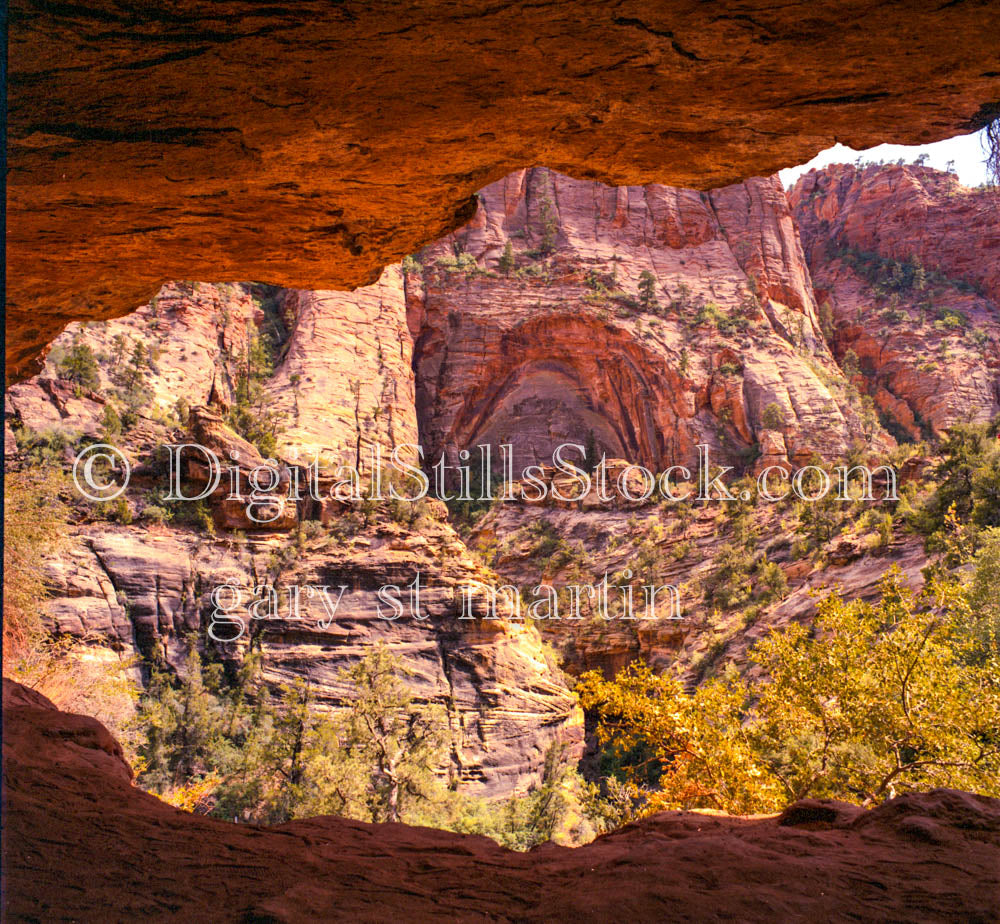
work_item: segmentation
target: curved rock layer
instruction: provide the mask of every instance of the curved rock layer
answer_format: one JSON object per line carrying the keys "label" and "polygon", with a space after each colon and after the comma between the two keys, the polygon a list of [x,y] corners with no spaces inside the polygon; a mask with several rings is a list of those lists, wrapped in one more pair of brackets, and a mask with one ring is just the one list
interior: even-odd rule
{"label": "curved rock layer", "polygon": [[[165,474],[150,451],[157,444],[195,438],[226,459],[237,449],[249,467],[261,458],[222,423],[247,350],[267,334],[276,351],[263,402],[283,423],[275,452],[290,465],[320,458],[327,473],[341,462],[369,469],[372,448],[422,442],[428,461],[485,443],[513,443],[516,468],[548,460],[559,442],[578,442],[654,469],[694,464],[696,443],[708,443],[714,463],[750,468],[840,456],[857,438],[882,447],[891,443],[837,365],[825,341],[859,356],[854,384],[868,389],[899,436],[921,435],[917,419],[939,430],[970,413],[988,419],[997,409],[1000,315],[987,280],[948,275],[996,263],[997,196],[964,188],[938,171],[892,166],[864,171],[836,166],[804,178],[793,198],[821,296],[817,300],[790,205],[776,179],[756,179],[709,193],[659,186],[609,188],[535,167],[484,188],[469,224],[354,293],[279,290],[249,285],[171,283],[148,305],[123,320],[71,328],[58,339],[41,375],[7,390],[11,455],[15,432],[100,437],[125,405],[131,359],[139,348],[149,397],[133,428],[118,438],[136,466],[136,483],[125,499],[131,523],[91,507],[78,511],[69,551],[45,565],[53,588],[49,628],[128,656],[137,652],[182,664],[185,637],[208,619],[211,588],[230,582],[249,592],[260,574],[277,584],[349,585],[335,624],[325,628],[274,618],[261,635],[268,679],[309,678],[323,705],[336,707],[346,696],[338,673],[374,640],[387,639],[406,662],[417,697],[449,706],[454,775],[474,788],[493,793],[521,790],[537,775],[550,742],[581,743],[580,713],[533,631],[511,622],[482,625],[459,619],[453,592],[467,578],[490,579],[435,508],[417,520],[412,509],[359,530],[336,501],[306,502],[265,527],[248,521],[245,505],[216,496],[209,504],[217,534],[183,516],[161,525],[154,515]],[[632,520],[652,534],[668,580],[695,588],[684,597],[697,600],[721,542],[711,509],[702,512],[685,542],[667,512],[607,508],[589,499],[578,512],[506,504],[483,522],[478,541],[497,544],[496,566],[505,579],[533,588],[550,562],[534,552],[542,519],[567,543],[566,568],[588,565],[594,576],[630,567],[639,547],[608,541],[628,534]],[[659,667],[702,656],[710,636],[694,627],[701,603],[691,602],[685,623],[542,623],[570,670],[617,668],[636,656]],[[792,596],[734,637],[734,658],[765,628],[811,612],[807,591],[820,576],[795,559],[787,541],[768,550],[786,574]],[[917,255],[927,267],[925,288],[880,294],[831,248],[846,240],[856,250],[910,266]],[[383,583],[408,584],[420,571],[435,611],[430,622],[379,620],[374,591]],[[871,592],[885,561],[847,553],[836,580],[858,595]],[[96,356],[97,388],[73,387],[60,362],[78,344]],[[931,242],[906,227],[916,200],[942,231]],[[925,562],[920,549],[895,546],[892,554],[914,575]],[[930,315],[932,310],[967,318],[955,328]],[[880,233],[853,243],[853,229],[871,226]],[[963,249],[955,231],[976,217]],[[767,528],[780,538],[780,517]]]}
{"label": "curved rock layer", "polygon": [[529,163],[615,184],[661,182],[707,189],[802,162],[837,139],[860,149],[882,141],[922,143],[977,128],[996,115],[1000,92],[995,2],[888,4],[873,0],[824,0],[807,4],[711,3],[578,0],[570,4],[385,4],[306,2],[285,6],[234,0],[206,5],[189,0],[165,7],[101,0],[64,4],[16,0],[10,12],[7,376],[28,376],[43,348],[68,321],[120,316],[150,298],[166,279],[257,280],[303,288],[349,288],[374,282],[384,267],[467,220],[474,191]]}
{"label": "curved rock layer", "polygon": [[[352,695],[341,674],[378,641],[387,643],[407,671],[407,683],[416,699],[441,705],[448,716],[448,775],[470,791],[494,796],[525,790],[539,778],[548,746],[560,741],[577,755],[583,743],[583,715],[535,631],[519,621],[462,619],[460,588],[470,580],[490,583],[492,575],[473,557],[448,524],[443,504],[407,505],[395,521],[384,514],[361,526],[328,494],[332,477],[323,479],[322,500],[288,504],[273,523],[249,520],[248,489],[243,502],[226,498],[228,475],[206,503],[211,530],[180,517],[158,522],[152,515],[168,485],[166,466],[154,447],[192,440],[211,449],[224,464],[237,453],[245,470],[263,462],[256,449],[229,429],[223,418],[251,342],[276,329],[279,355],[264,401],[283,423],[276,454],[285,462],[304,466],[318,459],[325,473],[341,462],[370,472],[372,447],[417,442],[413,376],[401,270],[391,266],[379,283],[355,292],[271,292],[257,287],[177,283],[166,286],[152,302],[125,319],[67,330],[46,363],[45,374],[7,389],[8,455],[16,457],[15,432],[108,438],[129,456],[135,473],[120,514],[96,504],[77,508],[70,534],[44,565],[53,593],[44,619],[52,633],[86,641],[100,657],[148,658],[182,668],[189,634],[209,625],[213,589],[230,584],[242,595],[233,612],[259,635],[265,680],[275,684],[307,678],[321,708],[338,708]],[[107,434],[108,412],[121,405],[122,378],[137,352],[144,357],[141,375],[149,397],[135,426],[122,434]],[[407,585],[421,576],[421,618],[380,619],[378,591],[385,584]],[[80,390],[61,378],[56,360],[75,344],[87,345],[97,358],[97,387]],[[255,624],[246,609],[260,584],[280,587],[280,604],[267,620]],[[312,589],[325,585],[339,605],[330,624]],[[207,482],[207,472],[192,464],[184,492],[190,498]],[[237,644],[217,646],[225,660],[241,660],[249,629]],[[285,588],[303,588],[299,619],[291,611]],[[272,512],[266,504],[251,511],[262,520]],[[221,625],[216,636],[230,638],[235,631]]]}
{"label": "curved rock layer", "polygon": [[[859,224],[852,216],[867,209],[880,235],[858,245],[907,264],[919,255],[930,274],[997,265],[995,198],[925,168],[886,166],[855,176],[854,168],[835,167],[807,176],[793,196],[805,246],[778,181],[760,178],[709,193],[659,186],[609,188],[535,167],[484,188],[470,223],[354,293],[281,290],[249,285],[173,283],[127,319],[71,328],[58,338],[41,375],[8,389],[6,443],[15,456],[14,431],[100,437],[122,405],[134,349],[141,347],[149,399],[132,429],[118,439],[136,465],[136,484],[126,497],[131,524],[92,508],[78,512],[68,552],[45,565],[53,587],[49,628],[127,656],[139,652],[182,664],[185,636],[206,623],[211,587],[232,582],[249,592],[259,574],[278,584],[350,585],[335,624],[325,629],[273,619],[262,634],[269,680],[309,677],[323,705],[336,706],[345,696],[338,674],[367,644],[386,638],[406,661],[417,697],[450,706],[454,774],[473,788],[494,793],[517,791],[536,777],[550,742],[581,743],[580,712],[534,633],[513,622],[485,628],[457,618],[451,594],[467,578],[490,580],[436,508],[416,520],[411,509],[348,536],[344,504],[307,502],[264,528],[247,520],[245,505],[216,497],[209,503],[217,534],[183,517],[159,526],[149,509],[167,482],[149,452],[157,444],[195,438],[225,458],[238,449],[249,466],[261,459],[222,422],[249,345],[268,334],[276,349],[263,403],[283,421],[276,454],[290,465],[320,458],[327,473],[341,462],[369,469],[372,449],[421,442],[428,461],[485,443],[513,443],[516,467],[548,460],[559,442],[580,442],[655,469],[695,463],[695,443],[708,443],[713,464],[749,469],[838,457],[859,438],[875,449],[892,443],[858,393],[870,390],[885,423],[902,438],[922,435],[919,422],[940,430],[971,413],[984,420],[996,412],[1000,370],[1000,311],[986,284],[947,274],[915,292],[879,294],[830,248]],[[683,586],[689,620],[538,623],[569,669],[617,669],[636,656],[658,667],[696,663],[713,641],[698,624],[703,589],[721,542],[710,504],[688,529],[668,511],[602,505],[590,497],[579,511],[506,503],[483,521],[475,543],[498,552],[494,564],[504,579],[529,588],[553,574],[548,558],[535,552],[543,519],[564,543],[564,583],[579,565],[596,578],[632,566],[641,548],[616,539],[646,529],[665,568],[660,577]],[[778,515],[768,556],[784,570],[792,595],[736,634],[725,654],[738,660],[764,629],[813,612],[809,592],[824,576],[794,556]],[[419,570],[437,595],[434,620],[379,620],[373,590],[385,582],[407,585]],[[847,549],[830,565],[851,595],[873,594],[886,560]],[[96,356],[98,387],[74,388],[59,362],[79,342]],[[932,240],[904,228],[915,198],[943,231]],[[926,561],[917,543],[894,544],[890,553],[916,581]],[[827,337],[841,356],[859,354],[853,389],[827,346]],[[930,297],[933,312],[962,312],[969,323],[950,327],[921,305]],[[644,272],[656,305],[641,303]],[[953,230],[970,223],[966,247]]]}
{"label": "curved rock layer", "polygon": [[122,919],[302,922],[319,920],[604,921],[622,919],[789,921],[993,920],[1000,903],[1000,801],[948,790],[898,797],[871,811],[829,801],[795,803],[778,818],[743,818],[687,813],[663,813],[573,850],[549,844],[524,854],[507,851],[486,839],[400,825],[371,825],[327,816],[269,828],[229,824],[184,813],[135,788],[117,742],[97,720],[56,711],[44,697],[4,679],[4,917],[10,921],[106,921],[111,914]]}
{"label": "curved rock layer", "polygon": [[830,458],[845,450],[858,426],[857,415],[836,389],[843,380],[821,333],[809,274],[785,194],[777,178],[757,179],[706,193],[658,185],[611,188],[537,168],[518,172],[482,190],[476,215],[464,228],[418,254],[419,267],[406,274],[408,319],[413,338],[417,413],[424,447],[431,459],[483,445],[513,444],[514,470],[550,459],[560,442],[592,443],[598,450],[661,470],[672,464],[695,465],[697,444],[708,443],[716,454],[737,464],[752,456],[765,431],[764,409],[775,403],[784,418],[781,453],[805,458],[815,451]]}

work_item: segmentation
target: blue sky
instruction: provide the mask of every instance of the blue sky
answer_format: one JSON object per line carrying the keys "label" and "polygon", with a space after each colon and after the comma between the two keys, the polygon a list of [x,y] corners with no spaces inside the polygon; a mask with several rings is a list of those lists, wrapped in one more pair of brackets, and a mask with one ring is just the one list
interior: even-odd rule
{"label": "blue sky", "polygon": [[862,151],[856,151],[842,144],[838,144],[820,153],[807,164],[780,171],[780,177],[786,188],[790,187],[803,172],[833,163],[853,163],[860,153],[866,160],[877,160],[894,161],[901,157],[909,162],[925,151],[929,156],[927,165],[944,170],[948,161],[954,160],[956,171],[962,183],[967,186],[978,186],[986,181],[985,156],[982,141],[983,132],[954,137],[934,144],[911,146],[885,144]]}

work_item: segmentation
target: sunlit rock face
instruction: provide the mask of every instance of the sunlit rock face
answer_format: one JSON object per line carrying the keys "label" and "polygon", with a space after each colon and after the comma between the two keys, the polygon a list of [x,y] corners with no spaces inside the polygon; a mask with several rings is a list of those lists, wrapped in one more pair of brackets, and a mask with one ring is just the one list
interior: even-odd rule
{"label": "sunlit rock face", "polygon": [[[494,795],[523,791],[539,779],[547,749],[557,742],[578,756],[583,742],[582,714],[538,632],[499,613],[495,620],[463,619],[461,589],[468,581],[492,582],[494,576],[466,548],[446,520],[444,506],[435,501],[396,520],[381,515],[363,527],[346,519],[346,506],[329,499],[287,505],[274,522],[253,522],[247,501],[229,500],[227,478],[206,500],[205,525],[182,516],[164,522],[159,499],[167,490],[169,471],[155,447],[193,441],[245,472],[265,461],[256,449],[226,424],[248,352],[268,334],[276,356],[260,402],[280,423],[274,456],[281,466],[322,465],[325,496],[340,462],[371,472],[372,446],[391,449],[418,441],[414,384],[401,269],[390,267],[381,281],[351,293],[268,289],[249,285],[172,283],[145,307],[123,319],[81,327],[76,325],[59,338],[41,375],[11,387],[6,394],[5,435],[16,465],[15,432],[108,439],[123,448],[135,471],[123,513],[92,505],[78,506],[65,544],[43,564],[53,594],[45,618],[50,632],[87,642],[94,657],[130,659],[136,656],[182,670],[191,633],[203,639],[213,617],[213,590],[223,585],[236,587],[246,630],[237,643],[217,645],[215,655],[232,664],[241,661],[252,629],[269,684],[307,680],[320,709],[336,709],[352,695],[341,673],[379,641],[391,646],[417,699],[444,707],[449,750],[443,773],[470,792]],[[138,349],[148,398],[131,429],[109,435],[107,409],[116,407]],[[420,617],[389,621],[377,595],[382,585],[412,583],[419,573],[422,587]],[[78,389],[61,377],[59,362],[74,345],[90,347],[97,360],[97,386]],[[303,587],[303,607],[293,612],[284,589],[276,610],[258,625],[245,609],[261,587]],[[186,496],[196,495],[210,480],[200,450],[183,467]],[[319,625],[325,613],[306,588],[346,588],[328,625]],[[230,630],[216,625],[216,636],[230,638]]]}
{"label": "sunlit rock face", "polygon": [[836,166],[804,175],[789,195],[814,280],[818,301],[826,306],[831,344],[841,361],[852,350],[858,362],[858,381],[869,391],[895,434],[909,439],[940,433],[953,423],[969,419],[985,421],[1000,413],[1000,197],[994,189],[967,189],[953,176],[923,166]]}
{"label": "sunlit rock face", "polygon": [[[338,463],[370,470],[372,453],[421,443],[428,463],[483,444],[514,446],[513,469],[548,460],[558,444],[571,441],[655,471],[676,464],[696,468],[698,444],[737,473],[840,457],[858,441],[873,451],[891,448],[892,438],[859,400],[866,390],[900,439],[921,431],[918,418],[940,429],[967,414],[983,419],[996,412],[997,308],[987,276],[962,283],[966,249],[980,254],[987,274],[996,263],[994,201],[934,171],[891,167],[855,176],[850,167],[810,174],[788,200],[776,179],[756,179],[709,192],[655,185],[613,188],[539,168],[517,172],[481,190],[470,222],[354,292],[313,291],[246,284],[169,283],[150,303],[123,319],[73,327],[58,338],[41,374],[7,390],[5,441],[16,455],[15,429],[102,438],[138,346],[149,399],[120,441],[135,465],[136,482],[127,499],[132,523],[86,508],[73,524],[70,551],[44,563],[54,591],[48,623],[53,632],[84,638],[107,656],[141,654],[183,664],[185,635],[205,628],[212,587],[231,582],[248,593],[256,583],[348,586],[336,620],[324,629],[281,615],[260,632],[266,676],[276,683],[307,677],[323,707],[337,708],[347,695],[339,672],[377,640],[394,645],[417,696],[448,707],[454,778],[487,793],[518,791],[537,778],[547,746],[560,741],[577,752],[583,740],[580,714],[543,636],[569,671],[616,670],[636,657],[661,669],[693,666],[713,644],[701,590],[721,546],[717,509],[707,504],[682,529],[669,505],[501,505],[483,520],[469,545],[491,549],[499,577],[523,587],[615,574],[654,550],[663,564],[657,579],[684,587],[685,620],[551,622],[534,627],[506,618],[490,624],[460,619],[457,591],[468,579],[490,582],[497,576],[463,543],[436,503],[415,517],[381,518],[348,536],[345,504],[304,502],[263,527],[220,488],[205,502],[215,535],[192,521],[159,522],[149,510],[166,481],[156,445],[193,439],[248,469],[264,459],[226,424],[248,353],[265,336],[274,348],[260,403],[281,422],[273,453],[285,467],[321,460],[326,488]],[[813,590],[833,579],[851,596],[874,596],[886,560],[848,543],[822,568],[796,559],[778,509],[756,524],[788,582],[789,596],[764,608],[755,624],[733,632],[722,654],[742,668],[749,645],[771,628],[810,617]],[[827,245],[853,233],[858,208],[888,229],[861,245],[905,262],[918,252],[929,274],[925,289],[880,294]],[[409,583],[421,572],[432,619],[391,623],[379,617],[375,592],[384,583]],[[97,358],[97,387],[76,388],[59,369],[74,344],[87,345]],[[916,189],[941,232],[934,245],[904,226]],[[890,553],[914,585],[927,558],[918,539],[894,543]],[[533,527],[544,518],[555,538],[579,552],[559,565],[538,552]],[[969,323],[943,326],[920,305],[930,296],[936,311],[963,312]],[[838,365],[851,348],[859,360],[849,379]],[[205,485],[205,474],[188,468],[193,487]],[[967,246],[953,229],[970,221]],[[910,315],[893,323],[882,316],[889,310]],[[299,520],[313,531],[299,542]]]}
{"label": "sunlit rock face", "polygon": [[596,0],[524,8],[474,2],[451,8],[417,2],[405,10],[314,1],[286,6],[244,2],[139,7],[106,0],[57,5],[18,0],[10,10],[8,376],[18,379],[36,370],[39,352],[69,321],[120,316],[147,301],[167,279],[254,280],[307,289],[351,288],[376,282],[383,268],[467,221],[474,191],[530,163],[617,185],[659,182],[708,190],[804,161],[837,139],[860,149],[883,141],[928,142],[978,127],[995,114],[1000,88],[995,59],[995,11],[990,4],[889,4],[868,0],[753,7],[680,1],[655,8],[634,0],[611,7]]}
{"label": "sunlit rock face", "polygon": [[747,461],[761,440],[765,407],[773,403],[782,409],[785,451],[791,458],[842,453],[858,426],[857,416],[838,389],[844,382],[822,335],[809,275],[785,195],[776,178],[755,180],[707,193],[661,186],[611,188],[536,169],[518,172],[482,191],[476,215],[466,227],[417,255],[421,266],[407,274],[407,300],[417,376],[416,404],[424,445],[432,459],[491,443],[495,460],[501,444],[512,444],[515,469],[550,460],[560,442],[591,443],[611,457],[631,459],[658,471],[675,464],[693,465],[700,443],[728,462]]}

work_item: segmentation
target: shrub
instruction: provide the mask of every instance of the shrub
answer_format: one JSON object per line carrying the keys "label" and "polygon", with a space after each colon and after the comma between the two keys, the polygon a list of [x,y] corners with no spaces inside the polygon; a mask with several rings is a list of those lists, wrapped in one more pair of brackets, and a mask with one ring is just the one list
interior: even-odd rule
{"label": "shrub", "polygon": [[967,327],[969,323],[967,315],[957,309],[943,308],[938,310],[938,318],[934,323],[934,327],[939,330],[949,331]]}
{"label": "shrub", "polygon": [[159,525],[163,525],[171,521],[173,517],[171,511],[161,506],[154,504],[150,504],[143,508],[142,515],[142,519],[148,522]]}
{"label": "shrub", "polygon": [[62,469],[66,461],[67,452],[78,443],[80,437],[76,433],[57,427],[38,432],[28,427],[14,425],[13,430],[18,450],[27,464],[42,469]]}
{"label": "shrub", "polygon": [[764,408],[761,419],[762,426],[766,429],[773,430],[780,430],[784,427],[786,422],[784,410],[777,402],[769,402]]}
{"label": "shrub", "polygon": [[41,614],[49,593],[39,565],[42,557],[56,550],[67,528],[65,508],[59,497],[62,486],[61,477],[53,473],[37,469],[30,471],[4,474],[4,489],[3,657],[5,664],[10,664],[37,646],[42,633]]}
{"label": "shrub", "polygon": [[105,405],[102,417],[103,432],[107,441],[121,434],[122,430],[122,420],[112,404],[109,403]]}
{"label": "shrub", "polygon": [[608,681],[598,672],[583,674],[578,688],[583,706],[596,719],[596,740],[618,763],[620,778],[645,797],[644,813],[666,809],[710,808],[737,813],[774,811],[799,798],[831,798],[874,804],[895,793],[946,786],[993,795],[1000,793],[1000,691],[995,650],[974,658],[984,643],[969,637],[969,599],[956,583],[934,583],[918,596],[907,590],[896,568],[884,577],[878,602],[845,601],[834,593],[820,602],[816,633],[798,624],[770,632],[749,654],[762,679],[751,683],[733,672],[688,693],[676,678],[655,675],[648,666],[633,664]]}

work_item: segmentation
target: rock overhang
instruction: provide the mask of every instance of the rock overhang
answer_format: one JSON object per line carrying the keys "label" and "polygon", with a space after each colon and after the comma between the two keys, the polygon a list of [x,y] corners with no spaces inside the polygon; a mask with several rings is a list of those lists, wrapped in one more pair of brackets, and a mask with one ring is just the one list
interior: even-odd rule
{"label": "rock overhang", "polygon": [[68,321],[114,317],[135,309],[169,279],[258,280],[304,288],[349,288],[374,282],[383,267],[466,222],[477,190],[519,167],[535,164],[615,185],[649,182],[711,189],[806,160],[835,139],[861,148],[883,141],[923,143],[979,127],[996,114],[1000,77],[992,31],[998,3],[884,5],[870,0],[828,0],[803,7],[770,7],[757,3],[575,3],[526,7],[468,3],[452,7],[306,3],[284,8],[243,1],[136,8],[110,0],[58,6],[17,0],[10,11],[8,379],[30,375],[43,348]]}

